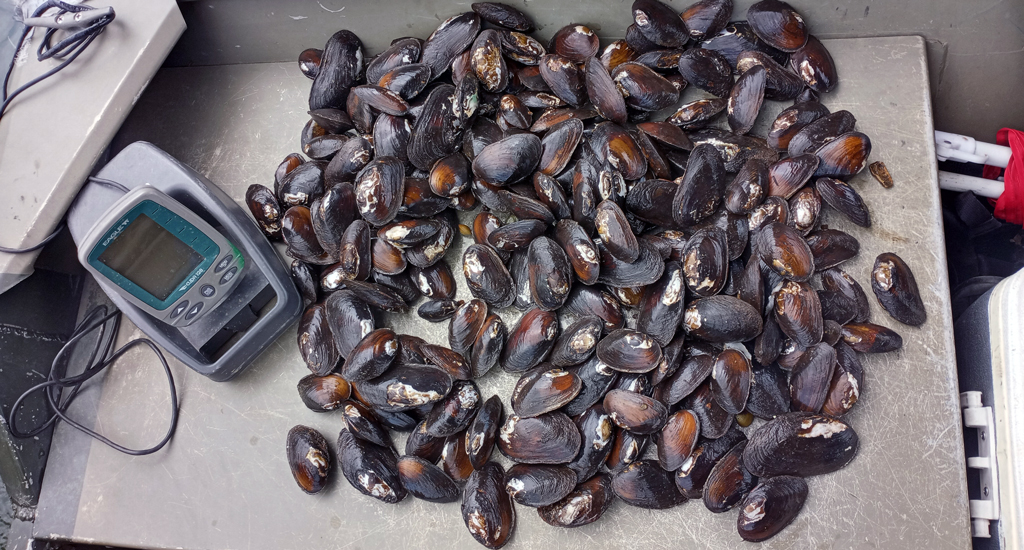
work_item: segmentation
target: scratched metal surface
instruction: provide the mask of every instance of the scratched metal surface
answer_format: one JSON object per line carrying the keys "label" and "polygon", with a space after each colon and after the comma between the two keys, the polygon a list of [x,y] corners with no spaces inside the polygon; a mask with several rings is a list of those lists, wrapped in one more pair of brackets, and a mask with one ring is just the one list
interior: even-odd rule
{"label": "scratched metal surface", "polygon": [[[864,357],[865,385],[860,402],[848,418],[862,439],[859,456],[842,472],[809,479],[810,497],[795,523],[763,546],[767,548],[970,548],[966,490],[945,263],[937,189],[924,44],[918,36],[828,41],[843,81],[824,101],[833,110],[850,109],[874,144],[871,160],[884,160],[896,178],[895,188],[886,191],[865,173],[852,179],[872,211],[874,227],[864,230],[830,214],[824,222],[855,234],[863,245],[860,255],[844,267],[866,286],[873,257],[884,251],[897,251],[915,271],[928,311],[928,322],[918,329],[899,325],[873,304],[872,320],[900,331],[906,344],[900,353]],[[230,383],[213,383],[175,363],[181,402],[181,421],[174,441],[155,457],[129,458],[58,428],[37,516],[36,535],[142,548],[478,548],[462,523],[458,504],[437,505],[409,498],[398,505],[386,505],[359,494],[334,470],[334,482],[318,496],[305,495],[294,485],[284,459],[284,434],[295,424],[313,425],[333,441],[343,421],[337,414],[315,414],[300,404],[294,383],[306,373],[291,330],[245,373]],[[298,150],[309,84],[291,63],[171,69],[160,71],[115,141],[118,148],[137,139],[150,140],[219,184],[239,202],[250,183],[272,184],[273,169],[285,154]],[[736,513],[712,514],[696,501],[666,511],[647,511],[616,502],[598,523],[572,530],[549,527],[530,508],[518,507],[517,530],[508,548],[721,548],[741,546],[735,531]],[[153,358],[139,351],[106,377],[95,415],[100,429],[129,444],[143,445],[163,431],[166,420],[166,388]],[[444,344],[448,325],[392,316],[387,320],[395,329]],[[515,378],[496,369],[478,382],[485,396],[499,392],[506,400]],[[768,102],[758,133],[784,105]],[[447,257],[457,262],[466,243],[464,239]],[[459,297],[469,297],[460,275]],[[123,337],[140,335],[129,326]]]}

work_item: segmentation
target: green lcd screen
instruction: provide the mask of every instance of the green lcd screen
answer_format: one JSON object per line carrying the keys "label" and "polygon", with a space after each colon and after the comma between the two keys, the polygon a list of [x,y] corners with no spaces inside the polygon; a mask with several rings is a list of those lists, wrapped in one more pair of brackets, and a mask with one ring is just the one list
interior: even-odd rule
{"label": "green lcd screen", "polygon": [[144,213],[140,213],[107,247],[99,256],[98,260],[116,272],[162,301],[166,300],[182,281],[192,273],[203,261],[204,257],[187,244],[168,231]]}

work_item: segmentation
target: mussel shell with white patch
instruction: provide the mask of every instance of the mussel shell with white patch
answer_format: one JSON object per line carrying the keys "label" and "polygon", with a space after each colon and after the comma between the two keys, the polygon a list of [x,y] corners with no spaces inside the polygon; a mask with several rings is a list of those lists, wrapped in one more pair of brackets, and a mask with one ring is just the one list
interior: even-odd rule
{"label": "mussel shell with white patch", "polygon": [[389,433],[370,409],[355,399],[350,399],[343,403],[341,409],[347,429],[356,437],[383,447],[389,448],[393,446]]}
{"label": "mussel shell with white patch", "polygon": [[480,377],[487,373],[499,360],[502,353],[507,335],[507,328],[499,315],[491,314],[486,318],[482,329],[474,342],[470,358],[470,362],[474,377]]}
{"label": "mussel shell with white patch", "polygon": [[639,373],[648,372],[656,368],[662,357],[661,347],[653,337],[644,333],[627,329],[619,329],[609,334],[599,342],[596,348],[596,354],[599,359],[610,367],[621,372]]}
{"label": "mussel shell with white patch", "polygon": [[283,212],[274,193],[267,187],[257,184],[248,186],[245,196],[246,205],[257,224],[268,239],[276,240],[281,238],[281,219]]}
{"label": "mussel shell with white patch", "polygon": [[791,100],[797,97],[804,87],[802,80],[796,75],[778,63],[770,56],[762,52],[754,51],[742,52],[737,59],[737,69],[741,74],[755,66],[762,66],[765,70],[765,85],[764,98],[780,101]]}
{"label": "mussel shell with white patch", "polygon": [[747,20],[754,32],[769,45],[784,52],[793,52],[801,48],[807,41],[809,36],[806,24],[798,12],[789,4],[780,0],[761,0],[750,7],[747,12]]}
{"label": "mussel shell with white patch", "polygon": [[658,461],[662,468],[670,472],[678,469],[691,455],[698,440],[700,424],[694,412],[686,410],[679,410],[669,416],[661,431],[655,437],[658,454]]}
{"label": "mussel shell with white patch", "polygon": [[809,88],[818,92],[831,92],[838,83],[838,75],[836,65],[826,47],[813,35],[809,35],[807,41],[803,47],[792,53],[789,60],[791,69],[798,74]]}
{"label": "mussel shell with white patch", "polygon": [[506,544],[511,536],[516,524],[516,517],[514,505],[505,487],[505,473],[502,467],[494,462],[488,462],[471,474],[463,490],[462,497],[461,512],[463,520],[475,540],[487,548],[494,549],[500,548]]}
{"label": "mussel shell with white patch", "polygon": [[666,262],[664,271],[660,279],[656,283],[645,286],[641,299],[639,312],[636,325],[638,331],[649,335],[657,341],[660,345],[665,346],[671,341],[682,318],[685,305],[685,286],[683,280],[683,270],[679,262],[672,261]]}
{"label": "mussel shell with white patch", "polygon": [[577,527],[593,523],[599,519],[611,504],[614,499],[614,493],[611,487],[611,476],[601,473],[580,484],[564,498],[558,502],[538,509],[538,513],[543,520],[550,525],[558,527]]}
{"label": "mussel shell with white patch", "polygon": [[499,308],[508,307],[515,299],[514,282],[503,262],[491,246],[478,244],[473,244],[468,247],[463,255],[463,272],[467,285],[474,297],[478,298],[489,304]]}
{"label": "mussel shell with white patch", "polygon": [[556,241],[562,246],[577,278],[585,285],[593,284],[597,281],[600,271],[600,265],[597,248],[581,226],[573,220],[564,219],[557,222],[553,236]]}
{"label": "mussel shell with white patch", "polygon": [[318,431],[302,425],[298,425],[289,430],[286,441],[286,450],[289,467],[296,482],[303,491],[309,494],[315,494],[322,490],[327,484],[331,470],[331,455],[326,439]]}
{"label": "mussel shell with white patch", "polygon": [[902,323],[913,326],[918,326],[924,323],[927,317],[925,309],[914,275],[904,260],[895,254],[887,252],[881,254],[876,258],[871,275],[871,287],[879,303],[892,318]]}
{"label": "mussel shell with white patch", "polygon": [[795,282],[803,282],[808,280],[814,272],[814,264],[813,255],[807,243],[795,229],[783,223],[774,222],[764,227],[757,233],[754,244],[756,253],[764,263],[773,271],[783,277]]}
{"label": "mussel shell with white patch", "polygon": [[744,433],[738,429],[733,428],[717,439],[709,439],[703,438],[690,455],[675,472],[674,479],[677,490],[689,499],[702,499],[705,484],[711,472],[720,459],[739,443],[746,440]]}
{"label": "mussel shell with white patch", "polygon": [[500,30],[488,29],[479,33],[470,48],[470,61],[471,67],[485,89],[490,92],[500,92],[507,86],[510,76],[509,70],[501,53],[501,44],[502,40]]}
{"label": "mussel shell with white patch", "polygon": [[705,506],[713,513],[721,513],[729,510],[736,506],[748,492],[756,486],[758,479],[744,467],[742,457],[745,447],[750,443],[742,440],[726,453],[715,465],[705,482],[702,495]]}
{"label": "mussel shell with white patch", "polygon": [[558,317],[555,313],[535,308],[524,314],[510,332],[501,356],[502,367],[509,372],[523,372],[541,363],[547,356],[554,344],[559,333]]}
{"label": "mussel shell with white patch", "polygon": [[801,511],[808,494],[808,485],[802,478],[794,476],[777,476],[760,481],[756,487],[750,491],[740,504],[740,511],[737,522],[737,527],[740,537],[749,542],[761,542],[774,536],[791,523]]}
{"label": "mussel shell with white patch", "polygon": [[299,351],[307,366],[314,375],[323,376],[331,372],[336,366],[341,357],[329,321],[330,314],[327,307],[322,303],[317,303],[306,308],[298,324],[297,339]]}
{"label": "mussel shell with white patch", "polygon": [[481,405],[482,398],[476,384],[470,380],[456,380],[444,399],[436,403],[424,419],[426,432],[436,437],[452,436],[462,431],[470,424]]}
{"label": "mussel shell with white patch", "polygon": [[701,48],[694,48],[684,52],[680,58],[678,65],[679,72],[690,84],[721,98],[727,97],[733,85],[732,68],[727,58],[717,51]]}
{"label": "mussel shell with white patch", "polygon": [[766,137],[768,146],[781,151],[787,151],[792,139],[806,126],[818,119],[829,114],[829,110],[816,100],[807,102],[800,102],[780,112],[770,128]]}
{"label": "mussel shell with white patch", "polygon": [[696,300],[690,303],[684,313],[682,323],[688,335],[715,343],[740,342],[750,340],[757,336],[761,331],[763,324],[759,311],[749,304],[735,297],[726,295],[717,295]]}
{"label": "mussel shell with white patch", "polygon": [[309,209],[305,206],[300,205],[289,207],[282,217],[281,226],[281,234],[287,246],[287,255],[293,258],[308,263],[318,265],[327,265],[332,263],[337,259],[322,248],[317,240]]}
{"label": "mussel shell with white patch", "polygon": [[848,345],[844,342],[838,342],[835,347],[837,360],[832,379],[829,384],[827,397],[821,409],[822,413],[835,417],[840,417],[850,411],[859,399],[863,386],[863,368],[857,353]]}
{"label": "mussel shell with white patch", "polygon": [[404,499],[407,493],[401,482],[395,452],[390,448],[377,445],[356,437],[346,429],[342,429],[338,438],[339,460],[344,476],[355,489],[366,495],[388,503],[396,503]]}
{"label": "mussel shell with white patch", "polygon": [[627,62],[619,65],[611,71],[611,76],[617,87],[624,97],[627,106],[642,111],[656,111],[673,106],[679,100],[679,92],[670,81],[645,65],[635,62]]}
{"label": "mussel shell with white patch", "polygon": [[821,341],[823,330],[823,321],[820,302],[816,292],[807,282],[786,281],[778,291],[775,297],[774,311],[776,319],[782,331],[801,347],[807,348]]}
{"label": "mussel shell with white patch", "polygon": [[583,25],[574,25],[570,24],[563,27],[554,33],[549,43],[548,50],[564,56],[577,63],[582,63],[596,54],[599,48],[599,39],[594,31]]}
{"label": "mussel shell with white patch", "polygon": [[367,334],[349,353],[341,369],[341,376],[350,381],[362,381],[381,375],[388,367],[396,356],[399,346],[395,332],[387,328],[381,328]]}
{"label": "mussel shell with white patch", "polygon": [[782,475],[812,476],[833,472],[842,468],[854,458],[859,446],[859,438],[851,426],[841,420],[819,414],[804,412],[795,412],[779,416],[763,425],[752,434],[743,455],[743,464],[751,473],[763,477]]}
{"label": "mussel shell with white patch", "polygon": [[503,422],[504,409],[500,396],[492,395],[483,404],[465,431],[465,450],[474,469],[479,469],[485,464],[491,455],[499,429]]}
{"label": "mussel shell with white patch", "polygon": [[375,408],[390,411],[399,411],[412,409],[442,400],[452,388],[453,378],[443,370],[432,365],[394,365],[382,375],[376,378],[356,384],[356,389],[362,401]]}
{"label": "mussel shell with white patch", "polygon": [[566,414],[556,411],[534,417],[524,418],[509,416],[499,431],[497,444],[502,453],[517,462],[529,464],[565,464],[570,462],[577,456],[581,443],[581,435],[575,424]]}
{"label": "mussel shell with white patch", "polygon": [[330,294],[323,303],[326,310],[327,319],[340,357],[347,357],[354,347],[368,334],[373,331],[375,327],[373,315],[368,305],[350,290],[340,290]]}
{"label": "mussel shell with white patch", "polygon": [[643,176],[647,170],[647,164],[646,159],[639,147],[625,128],[612,122],[602,122],[596,126],[589,137],[589,142],[599,158],[606,159],[612,167],[619,171],[625,180],[636,180]]}
{"label": "mussel shell with white patch", "polygon": [[404,180],[405,176],[404,163],[395,157],[378,157],[367,165],[356,177],[354,187],[356,198],[356,204],[360,214],[369,224],[376,226],[384,225],[394,219],[402,202],[404,194]]}
{"label": "mussel shell with white patch", "polygon": [[559,501],[571,492],[576,485],[576,474],[569,468],[559,465],[538,465],[516,464],[507,471],[505,477],[505,487],[510,496],[518,503],[525,506],[538,507],[549,505]]}

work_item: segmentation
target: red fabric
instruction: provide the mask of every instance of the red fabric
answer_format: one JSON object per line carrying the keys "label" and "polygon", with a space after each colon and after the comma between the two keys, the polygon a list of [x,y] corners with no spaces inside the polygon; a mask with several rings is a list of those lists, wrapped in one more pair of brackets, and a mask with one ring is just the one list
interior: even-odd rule
{"label": "red fabric", "polygon": [[1004,174],[1004,192],[996,201],[994,215],[1007,222],[1019,225],[1024,225],[1024,132],[1003,127],[997,134],[997,144],[1011,147],[1011,157]]}

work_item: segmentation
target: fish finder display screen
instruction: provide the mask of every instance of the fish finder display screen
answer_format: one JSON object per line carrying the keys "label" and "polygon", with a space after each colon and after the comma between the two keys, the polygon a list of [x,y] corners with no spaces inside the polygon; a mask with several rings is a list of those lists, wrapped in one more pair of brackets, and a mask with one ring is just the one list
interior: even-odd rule
{"label": "fish finder display screen", "polygon": [[144,214],[140,215],[121,232],[98,257],[99,261],[162,301],[172,294],[179,284],[201,264],[204,258],[191,247]]}

